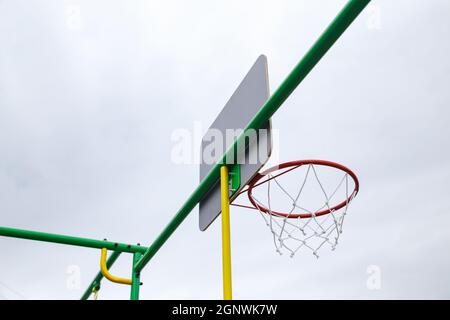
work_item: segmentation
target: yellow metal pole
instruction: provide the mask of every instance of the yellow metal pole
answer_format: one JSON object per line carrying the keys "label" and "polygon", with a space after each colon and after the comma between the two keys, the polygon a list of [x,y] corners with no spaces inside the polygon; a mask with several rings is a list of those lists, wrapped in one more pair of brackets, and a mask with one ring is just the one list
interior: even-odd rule
{"label": "yellow metal pole", "polygon": [[232,286],[231,263],[231,254],[230,231],[230,221],[229,198],[229,176],[228,167],[225,165],[223,165],[220,170],[221,182],[221,207],[222,211],[221,215],[222,225],[222,249],[223,271],[223,290],[224,300],[232,300]]}

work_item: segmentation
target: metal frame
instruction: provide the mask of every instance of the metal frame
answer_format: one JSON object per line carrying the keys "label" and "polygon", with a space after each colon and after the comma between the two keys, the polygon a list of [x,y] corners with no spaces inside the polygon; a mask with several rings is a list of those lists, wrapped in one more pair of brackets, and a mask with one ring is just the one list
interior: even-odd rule
{"label": "metal frame", "polygon": [[[109,269],[121,253],[133,253],[133,259],[131,293],[131,299],[139,299],[140,273],[153,257],[199,202],[202,198],[219,178],[221,166],[226,163],[227,156],[231,155],[234,148],[241,142],[248,130],[260,128],[264,123],[268,121],[326,53],[367,5],[371,0],[350,0],[326,29],[269,99],[249,123],[233,145],[227,151],[223,158],[212,169],[209,174],[205,177],[157,238],[148,248],[142,246],[83,238],[25,230],[0,227],[0,236],[10,237],[41,241],[99,249],[105,248],[114,252],[106,263]],[[87,299],[92,291],[100,286],[103,276],[100,272],[94,279],[82,297],[82,299]]]}

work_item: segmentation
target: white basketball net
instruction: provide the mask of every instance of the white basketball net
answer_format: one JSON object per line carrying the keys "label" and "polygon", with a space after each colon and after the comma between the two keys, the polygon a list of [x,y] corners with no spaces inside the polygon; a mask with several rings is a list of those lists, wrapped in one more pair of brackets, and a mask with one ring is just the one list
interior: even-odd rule
{"label": "white basketball net", "polygon": [[[268,214],[257,208],[271,232],[275,249],[280,255],[286,252],[292,257],[298,252],[305,251],[311,252],[315,257],[319,257],[318,251],[326,246],[335,250],[343,230],[343,224],[349,205],[355,196],[349,186],[353,181],[346,172],[331,168],[334,177],[328,177],[327,182],[334,179],[334,187],[327,189],[332,191],[327,192],[323,182],[319,179],[318,169],[316,170],[317,165],[310,164],[298,168],[289,173],[292,181],[292,172],[298,171],[305,176],[301,179],[295,178],[297,187],[300,180],[300,185],[293,194],[289,192],[285,184],[281,181],[283,176],[275,177],[273,173],[266,176],[263,180],[272,179],[253,189],[252,195],[257,204],[269,209]],[[281,198],[286,209],[286,202],[288,207],[285,211],[289,216],[282,216],[273,213],[271,209],[281,212],[279,206],[274,206],[273,197]],[[327,214],[318,216],[314,215],[323,210],[331,210],[334,202],[338,203],[348,198],[344,207],[338,210],[332,210]],[[308,187],[314,196],[313,203],[304,204]],[[298,218],[288,217],[300,212],[310,214],[312,218]],[[264,185],[266,189],[265,195],[261,191],[256,195],[256,189],[264,189]]]}

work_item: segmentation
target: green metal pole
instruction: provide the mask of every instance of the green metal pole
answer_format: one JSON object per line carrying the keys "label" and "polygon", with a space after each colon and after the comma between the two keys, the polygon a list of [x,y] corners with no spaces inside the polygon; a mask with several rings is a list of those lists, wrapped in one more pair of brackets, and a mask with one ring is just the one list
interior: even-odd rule
{"label": "green metal pole", "polygon": [[140,272],[135,270],[135,267],[137,263],[140,259],[142,255],[141,253],[134,253],[133,256],[132,277],[131,293],[130,298],[132,300],[139,300],[139,291],[141,283],[140,280]]}
{"label": "green metal pole", "polygon": [[[103,273],[99,272],[81,297],[81,300],[87,300],[90,296],[95,288],[100,289],[100,285],[103,278]],[[120,256],[121,252],[114,251],[108,259],[106,263],[108,269],[110,269],[119,256]]]}
{"label": "green metal pole", "polygon": [[216,164],[205,178],[201,182],[184,204],[161,233],[151,245],[136,265],[136,271],[142,270],[151,259],[195,207],[202,198],[218,180],[221,164],[226,163],[226,159],[232,154],[233,150],[245,137],[246,132],[251,129],[259,129],[279,108],[284,102],[343,33],[371,0],[350,0],[313,45],[274,93],[250,122],[236,141],[228,150],[221,161]]}
{"label": "green metal pole", "polygon": [[148,249],[145,247],[135,245],[131,245],[103,240],[99,240],[63,235],[48,233],[26,230],[4,227],[0,227],[0,236],[12,237],[17,238],[25,239],[48,242],[70,245],[77,246],[101,249],[102,248],[107,248],[108,250],[115,251],[133,253],[137,252],[144,253]]}

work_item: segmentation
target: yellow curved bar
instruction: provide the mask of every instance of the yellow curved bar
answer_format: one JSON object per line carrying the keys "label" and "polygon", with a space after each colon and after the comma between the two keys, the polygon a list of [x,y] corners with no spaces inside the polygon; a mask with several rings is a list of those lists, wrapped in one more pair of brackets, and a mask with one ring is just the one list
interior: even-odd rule
{"label": "yellow curved bar", "polygon": [[112,275],[109,271],[106,264],[107,256],[107,251],[106,247],[101,249],[100,270],[104,277],[113,282],[123,284],[130,285],[132,284],[132,280],[118,277]]}

